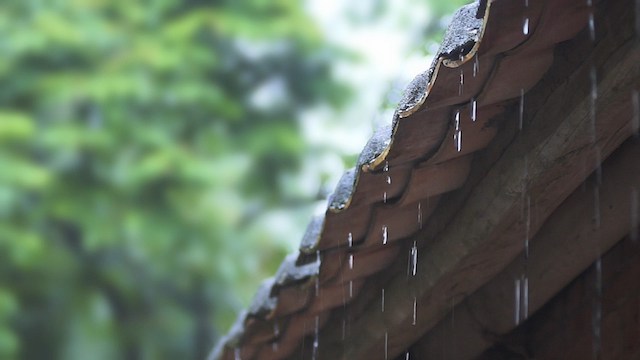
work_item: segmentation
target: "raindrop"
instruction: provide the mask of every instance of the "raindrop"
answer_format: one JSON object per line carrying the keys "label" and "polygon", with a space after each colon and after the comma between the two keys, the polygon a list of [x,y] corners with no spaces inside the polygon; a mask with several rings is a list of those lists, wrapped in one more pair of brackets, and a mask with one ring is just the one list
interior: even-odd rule
{"label": "raindrop", "polygon": [[524,253],[525,259],[526,261],[529,257],[529,244],[530,236],[531,214],[531,200],[530,196],[527,195],[526,200],[526,211],[525,232],[525,249]]}
{"label": "raindrop", "polygon": [[413,306],[413,318],[412,325],[416,325],[417,321],[417,299],[414,295]]}
{"label": "raindrop", "polygon": [[593,304],[592,322],[593,330],[593,348],[594,358],[599,359],[601,358],[601,336],[602,314],[602,262],[600,256],[595,263],[596,280],[595,289],[595,296]]}
{"label": "raindrop", "polygon": [[635,3],[635,26],[636,36],[639,36],[640,34],[640,0],[636,0]]}
{"label": "raindrop", "polygon": [[417,244],[415,240],[411,249],[411,272],[413,276],[415,276],[417,272],[417,261],[418,253]]}
{"label": "raindrop", "polygon": [[386,180],[387,184],[388,184],[390,185],[392,181],[390,176],[387,176]]}
{"label": "raindrop", "polygon": [[418,203],[417,208],[417,218],[419,229],[422,229],[423,222],[423,218],[421,206],[421,203]]}
{"label": "raindrop", "polygon": [[349,265],[349,269],[352,270],[354,265],[354,256],[352,252],[351,254],[350,252],[348,261]]}
{"label": "raindrop", "polygon": [[[640,133],[640,97],[638,91],[634,90],[632,93],[632,103],[633,113],[631,122],[632,130],[635,136],[638,136]],[[640,5],[640,0],[638,2]]]}
{"label": "raindrop", "polygon": [[524,276],[523,281],[523,292],[522,299],[523,297],[522,312],[522,318],[525,319],[528,317],[529,297],[529,293],[528,278]]}
{"label": "raindrop", "polygon": [[471,101],[471,119],[474,123],[477,119],[477,100],[474,98],[472,98]]}
{"label": "raindrop", "polygon": [[389,162],[387,161],[385,161],[385,165],[383,169],[384,172],[388,172],[389,170]]}
{"label": "raindrop", "polygon": [[240,350],[241,349],[236,347],[234,350],[234,359],[237,360],[241,360]]}
{"label": "raindrop", "polygon": [[519,113],[519,130],[522,130],[523,128],[524,116],[524,89],[521,88],[520,91]]}
{"label": "raindrop", "polygon": [[457,110],[455,116],[455,128],[454,139],[457,151],[459,152],[461,151],[462,141],[462,133],[460,127],[460,112],[461,111]]}
{"label": "raindrop", "polygon": [[600,228],[601,221],[600,206],[600,198],[599,187],[595,185],[594,190],[594,225],[596,229]]}
{"label": "raindrop", "polygon": [[525,0],[525,7],[529,7],[529,0]]}
{"label": "raindrop", "polygon": [[277,337],[279,336],[279,328],[278,323],[274,323],[274,337],[278,338]]}
{"label": "raindrop", "polygon": [[319,277],[316,277],[315,280],[315,295],[316,297],[319,296]]}
{"label": "raindrop", "polygon": [[589,14],[589,17],[588,22],[590,38],[592,42],[595,42],[595,25],[594,14],[592,10]]}
{"label": "raindrop", "polygon": [[382,242],[383,244],[387,244],[388,238],[388,229],[386,225],[383,225],[382,228]]}
{"label": "raindrop", "polygon": [[520,285],[521,287],[520,280],[521,279],[516,279],[515,282],[515,289],[514,296],[515,294],[514,305],[514,317],[515,325],[519,325],[520,319],[520,304],[521,300],[520,299],[521,292]]}
{"label": "raindrop", "polygon": [[385,360],[389,359],[388,358],[388,332],[385,332],[385,342],[384,344]]}
{"label": "raindrop", "polygon": [[346,336],[346,319],[343,318],[342,325],[342,340],[345,340]]}
{"label": "raindrop", "polygon": [[528,35],[529,33],[529,18],[527,17],[525,17],[523,23],[522,31],[524,35]]}
{"label": "raindrop", "polygon": [[353,247],[353,236],[352,232],[349,232],[348,235],[348,239],[347,237],[348,243],[349,248]]}
{"label": "raindrop", "polygon": [[474,56],[473,71],[473,77],[476,77],[479,70],[479,57],[476,52],[475,58]]}
{"label": "raindrop", "polygon": [[460,74],[459,92],[459,95],[462,95],[463,91],[464,81],[464,73],[462,68],[461,67]]}
{"label": "raindrop", "polygon": [[349,297],[352,298],[353,296],[353,282],[351,279],[349,282]]}
{"label": "raindrop", "polygon": [[381,312],[384,312],[385,310],[385,289],[383,288],[381,292]]}
{"label": "raindrop", "polygon": [[597,84],[597,74],[595,65],[592,65],[590,69],[590,80],[591,84],[590,95],[590,115],[591,123],[590,121],[591,128],[592,142],[595,142],[596,138],[596,103],[598,95]]}
{"label": "raindrop", "polygon": [[387,201],[387,194],[386,190],[383,194],[383,201],[386,205]]}
{"label": "raindrop", "polygon": [[273,352],[277,352],[279,347],[279,345],[277,341],[274,341],[272,344],[272,350]]}
{"label": "raindrop", "polygon": [[630,234],[631,240],[635,242],[638,241],[639,234],[640,220],[639,218],[638,189],[634,187],[631,191],[631,195],[630,214],[631,225]]}
{"label": "raindrop", "polygon": [[315,320],[315,331],[313,344],[313,348],[312,359],[316,359],[318,354],[319,344],[318,336],[319,332],[319,316],[316,315]]}
{"label": "raindrop", "polygon": [[405,356],[405,360],[409,360],[410,359],[410,355],[409,351],[407,351]]}

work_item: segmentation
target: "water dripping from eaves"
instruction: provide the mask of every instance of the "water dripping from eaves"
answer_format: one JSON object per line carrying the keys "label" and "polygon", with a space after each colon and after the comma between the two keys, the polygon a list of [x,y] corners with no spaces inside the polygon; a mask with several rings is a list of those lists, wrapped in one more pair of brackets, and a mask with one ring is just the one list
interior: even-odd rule
{"label": "water dripping from eaves", "polygon": [[519,130],[521,130],[523,129],[524,117],[524,89],[521,88],[520,91],[519,110]]}
{"label": "water dripping from eaves", "polygon": [[528,35],[529,33],[529,17],[525,17],[523,21],[523,24],[522,31],[524,35]]}
{"label": "water dripping from eaves", "polygon": [[389,332],[385,331],[384,342],[384,356],[385,360],[389,359],[388,358],[388,333]]}
{"label": "water dripping from eaves", "polygon": [[638,242],[640,222],[639,213],[639,196],[637,187],[632,187],[630,197],[630,225],[631,223],[630,230],[630,237],[633,242]]}
{"label": "water dripping from eaves", "polygon": [[[638,90],[633,90],[631,94],[632,113],[631,124],[633,134],[637,137],[640,135],[640,96]],[[637,1],[640,3],[640,0]]]}
{"label": "water dripping from eaves", "polygon": [[592,143],[595,143],[596,139],[596,104],[598,96],[597,81],[597,70],[595,64],[591,64],[589,75],[590,83],[590,109],[589,109],[591,137]]}
{"label": "water dripping from eaves", "polygon": [[593,341],[592,345],[593,353],[593,358],[597,359],[601,359],[602,347],[602,275],[602,260],[599,256],[595,263],[595,290],[592,313],[592,329]]}
{"label": "water dripping from eaves", "polygon": [[460,110],[458,109],[455,114],[454,119],[455,130],[454,135],[454,141],[456,148],[456,149],[459,153],[461,151],[462,143],[462,133],[460,125]]}
{"label": "water dripping from eaves", "polygon": [[413,318],[412,325],[414,325],[414,327],[417,323],[417,299],[414,295],[413,304]]}
{"label": "water dripping from eaves", "polygon": [[312,358],[313,360],[317,359],[319,347],[319,317],[317,314],[315,317],[315,325],[314,336],[313,347]]}
{"label": "water dripping from eaves", "polygon": [[475,122],[477,119],[477,100],[474,98],[471,99],[470,108],[470,116],[472,121]]}
{"label": "water dripping from eaves", "polygon": [[592,42],[595,42],[595,21],[594,16],[593,1],[591,0],[586,0],[587,5],[589,8],[588,22],[589,34],[590,38]]}
{"label": "water dripping from eaves", "polygon": [[382,228],[382,244],[385,245],[387,244],[388,240],[388,229],[387,225],[383,225]]}
{"label": "water dripping from eaves", "polygon": [[473,68],[473,77],[476,77],[479,70],[479,57],[477,53],[476,54],[474,57]]}
{"label": "water dripping from eaves", "polygon": [[414,239],[413,245],[410,252],[411,266],[411,272],[412,276],[416,276],[417,270],[418,254],[417,243]]}

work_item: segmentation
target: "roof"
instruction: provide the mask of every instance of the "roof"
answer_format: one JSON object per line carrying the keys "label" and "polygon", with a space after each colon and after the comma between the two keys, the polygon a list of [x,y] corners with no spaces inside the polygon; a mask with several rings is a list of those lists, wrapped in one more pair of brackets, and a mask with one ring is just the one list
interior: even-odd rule
{"label": "roof", "polygon": [[[610,41],[597,48],[593,23],[597,5],[583,0],[485,0],[466,5],[456,13],[433,64],[409,85],[389,127],[379,128],[363,150],[354,169],[346,171],[328,202],[326,213],[312,219],[304,235],[298,252],[287,257],[274,277],[264,282],[248,310],[240,315],[236,324],[211,353],[211,359],[349,358],[396,357],[427,332],[434,330],[455,304],[461,303],[495,276],[528,247],[529,241],[548,217],[600,163],[632,133],[628,118],[615,111],[621,107],[598,106],[598,113],[614,118],[603,127],[596,123],[596,105],[620,97],[607,96],[612,89],[628,91],[638,83],[638,53],[618,51],[634,37],[611,25]],[[555,57],[559,44],[580,35],[583,42]],[[531,221],[531,199],[536,204],[537,221]],[[637,76],[624,78],[627,70]],[[608,56],[597,56],[599,49]]]}

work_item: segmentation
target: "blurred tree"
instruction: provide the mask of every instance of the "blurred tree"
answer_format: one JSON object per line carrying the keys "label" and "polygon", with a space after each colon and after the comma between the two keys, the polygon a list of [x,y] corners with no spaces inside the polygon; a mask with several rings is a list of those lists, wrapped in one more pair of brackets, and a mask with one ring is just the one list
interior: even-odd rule
{"label": "blurred tree", "polygon": [[285,252],[284,246],[269,245],[272,253],[251,251],[256,244],[272,242],[271,235],[252,227],[251,203],[258,209],[286,196],[282,178],[299,168],[303,146],[295,117],[300,110],[323,101],[335,106],[347,98],[347,90],[330,78],[330,60],[340,53],[328,46],[296,0],[199,0],[4,0],[0,5],[0,269],[0,358],[49,359],[168,359],[203,358],[217,336],[214,324],[225,329],[235,315],[237,293],[253,293],[257,281],[272,273]]}

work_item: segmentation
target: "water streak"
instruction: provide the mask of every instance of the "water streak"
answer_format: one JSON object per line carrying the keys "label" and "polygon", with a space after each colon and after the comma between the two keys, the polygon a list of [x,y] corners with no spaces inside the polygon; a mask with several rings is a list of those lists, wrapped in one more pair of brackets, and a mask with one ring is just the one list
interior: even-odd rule
{"label": "water streak", "polygon": [[350,252],[348,261],[349,265],[349,269],[352,270],[354,265],[354,256],[352,252],[351,254]]}
{"label": "water streak", "polygon": [[460,112],[459,108],[456,112],[454,120],[455,126],[454,140],[457,151],[459,152],[461,151],[462,141],[462,132],[460,126]]}
{"label": "water streak", "polygon": [[416,325],[417,321],[417,299],[414,295],[413,306],[413,318],[412,325]]}
{"label": "water streak", "polygon": [[589,73],[590,81],[590,119],[592,143],[595,143],[596,139],[596,104],[598,96],[597,81],[597,71],[595,65],[592,65],[590,69],[590,75]]}
{"label": "water streak", "polygon": [[640,222],[639,213],[639,198],[638,189],[635,187],[633,187],[630,195],[631,199],[630,208],[630,222],[631,226],[630,231],[630,237],[632,241],[636,242],[638,241],[639,233]]}
{"label": "water streak", "polygon": [[320,316],[316,315],[315,320],[315,329],[313,345],[312,359],[314,360],[317,359],[319,347],[319,341],[318,337],[319,333],[319,317]]}
{"label": "water streak", "polygon": [[383,287],[381,294],[381,312],[384,312],[385,310],[385,290]]}
{"label": "water streak", "polygon": [[459,92],[459,95],[462,95],[463,91],[464,81],[464,73],[462,68],[461,67],[460,74]]}
{"label": "water streak", "polygon": [[347,239],[349,248],[353,247],[353,236],[352,232],[349,232],[348,235]]}
{"label": "water streak", "polygon": [[[631,124],[633,133],[636,137],[640,135],[640,99],[639,92],[635,89],[632,93],[632,99],[631,99],[633,111],[632,115]],[[639,5],[640,4],[640,0],[638,0]]]}
{"label": "water streak", "polygon": [[240,348],[237,348],[237,346],[234,350],[234,360],[241,360]]}
{"label": "water streak", "polygon": [[477,119],[477,100],[474,98],[472,98],[471,101],[471,119],[474,123]]}
{"label": "water streak", "polygon": [[389,359],[388,358],[388,332],[385,332],[384,346],[385,360]]}
{"label": "water streak", "polygon": [[635,3],[635,27],[636,37],[640,36],[640,0],[636,0]]}
{"label": "water streak", "polygon": [[386,180],[387,184],[388,184],[390,185],[392,181],[390,176],[387,176]]}
{"label": "water streak", "polygon": [[386,245],[388,240],[388,229],[386,225],[383,225],[382,228],[382,241],[383,245]]}
{"label": "water streak", "polygon": [[479,70],[479,57],[476,52],[475,58],[474,56],[473,71],[473,77],[476,77]]}
{"label": "water streak", "polygon": [[415,276],[417,272],[418,251],[416,241],[414,239],[413,245],[411,249],[411,272],[413,276]]}
{"label": "water streak", "polygon": [[519,325],[520,321],[520,304],[521,300],[520,298],[521,292],[521,288],[520,279],[516,279],[515,281],[514,304],[514,321],[516,326]]}
{"label": "water streak", "polygon": [[529,33],[529,18],[527,17],[525,17],[523,23],[522,31],[524,35],[528,35]]}
{"label": "water streak", "polygon": [[595,295],[593,303],[592,320],[593,340],[593,354],[595,359],[601,359],[601,353],[602,340],[601,336],[602,316],[602,262],[600,256],[595,263]]}
{"label": "water streak", "polygon": [[523,128],[524,116],[524,89],[521,88],[520,91],[519,113],[519,130],[522,130]]}
{"label": "water streak", "polygon": [[353,296],[353,282],[351,279],[349,282],[349,297],[352,298]]}

